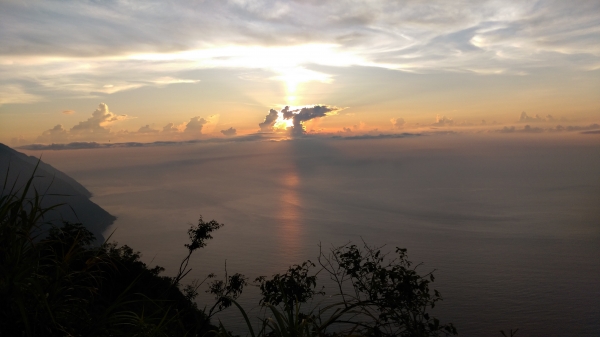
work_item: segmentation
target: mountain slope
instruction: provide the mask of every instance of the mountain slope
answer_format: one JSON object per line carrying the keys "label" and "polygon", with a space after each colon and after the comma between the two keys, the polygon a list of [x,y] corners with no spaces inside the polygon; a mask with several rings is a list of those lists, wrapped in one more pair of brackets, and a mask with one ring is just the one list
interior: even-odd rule
{"label": "mountain slope", "polygon": [[104,239],[102,233],[117,219],[90,200],[91,194],[86,188],[70,177],[50,165],[40,161],[38,166],[38,158],[28,156],[0,143],[0,186],[6,184],[1,193],[6,194],[14,186],[17,190],[22,188],[33,173],[37,164],[38,168],[35,172],[34,187],[39,193],[44,195],[42,206],[46,207],[64,203],[52,212],[47,220],[57,224],[65,221],[84,224],[96,237],[100,242]]}

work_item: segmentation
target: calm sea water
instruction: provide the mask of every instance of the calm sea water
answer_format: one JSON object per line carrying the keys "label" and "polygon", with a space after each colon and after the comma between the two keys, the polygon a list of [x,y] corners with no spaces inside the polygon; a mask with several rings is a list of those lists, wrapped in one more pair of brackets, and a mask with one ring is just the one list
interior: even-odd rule
{"label": "calm sea water", "polygon": [[[279,142],[253,142],[44,152],[43,159],[76,179],[94,193],[93,201],[119,218],[110,230],[113,239],[141,251],[146,262],[166,267],[173,274],[185,253],[186,229],[202,215],[226,224],[205,249],[192,258],[193,271],[188,280],[214,272],[222,276],[226,260],[228,273],[241,272],[252,278],[284,271],[288,266],[317,256],[319,243],[328,246],[363,240],[370,244],[406,247],[412,261],[425,263],[420,268],[424,273],[436,269],[434,286],[446,298],[434,313],[445,322],[454,322],[462,336],[500,336],[499,329],[520,328],[518,336],[600,336],[600,138],[596,135],[543,136],[438,135],[382,140],[305,139]],[[256,290],[250,289],[240,301],[249,308],[256,304]],[[220,317],[231,322],[239,317],[233,309]]]}

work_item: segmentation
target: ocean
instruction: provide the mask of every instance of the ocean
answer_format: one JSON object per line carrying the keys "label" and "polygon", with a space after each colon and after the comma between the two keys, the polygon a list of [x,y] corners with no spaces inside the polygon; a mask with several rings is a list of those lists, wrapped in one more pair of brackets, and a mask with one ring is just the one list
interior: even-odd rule
{"label": "ocean", "polygon": [[[240,141],[61,151],[27,151],[76,179],[94,194],[92,201],[119,218],[104,235],[142,252],[144,262],[165,267],[167,275],[174,275],[185,252],[186,230],[202,216],[225,224],[203,250],[194,254],[187,282],[213,272],[222,277],[226,266],[228,273],[240,272],[251,278],[285,271],[290,265],[318,257],[319,244],[326,248],[350,242],[407,248],[410,261],[418,263],[423,274],[433,270],[436,280],[431,287],[440,291],[445,300],[434,309],[434,315],[456,326],[461,336],[500,336],[499,330],[519,329],[518,336],[600,336],[600,140],[599,135],[565,134],[524,135],[434,134],[388,139],[354,139],[315,137],[278,141]],[[241,333],[239,315],[232,307],[218,317]],[[246,308],[257,306],[257,290],[252,287],[239,300]],[[200,305],[212,299],[206,295],[200,296]]]}

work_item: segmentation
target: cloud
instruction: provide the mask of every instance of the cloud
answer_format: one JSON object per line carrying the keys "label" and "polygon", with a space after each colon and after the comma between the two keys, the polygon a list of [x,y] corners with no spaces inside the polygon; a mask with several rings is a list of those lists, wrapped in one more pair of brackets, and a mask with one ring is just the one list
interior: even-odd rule
{"label": "cloud", "polygon": [[74,126],[70,129],[70,133],[73,134],[85,135],[96,134],[106,135],[110,132],[110,128],[106,127],[114,122],[128,119],[132,118],[126,115],[117,115],[109,111],[108,107],[105,103],[101,103],[97,109],[93,112],[91,117],[84,121],[80,122]]}
{"label": "cloud", "polygon": [[42,150],[62,150],[85,149],[113,148],[136,147],[172,146],[196,143],[231,143],[259,141],[270,141],[275,139],[271,137],[267,137],[263,134],[252,134],[238,137],[226,138],[218,138],[198,139],[183,141],[170,141],[140,142],[112,142],[108,143],[90,142],[76,142],[64,143],[42,144],[32,144],[21,146],[18,149],[33,150],[37,151]]}
{"label": "cloud", "polygon": [[497,130],[493,130],[496,132],[503,133],[513,133],[517,130],[516,129],[514,126],[507,127],[509,126],[506,126],[501,129]]}
{"label": "cloud", "polygon": [[71,115],[75,113],[75,111],[73,110],[63,110],[62,113],[66,115]]}
{"label": "cloud", "polygon": [[554,132],[585,132],[600,129],[600,124],[594,123],[595,124],[583,125],[570,125],[566,126],[558,125],[554,128],[533,127],[529,125],[525,125],[522,129],[519,129],[514,126],[506,126],[501,129],[493,130],[493,132],[504,133],[531,133]]}
{"label": "cloud", "polygon": [[151,128],[149,125],[147,125],[140,127],[140,128],[137,132],[141,134],[155,134],[159,133],[159,130]]}
{"label": "cloud", "polygon": [[187,122],[183,131],[184,134],[191,136],[199,136],[202,134],[202,130],[204,126],[204,125],[208,123],[205,119],[198,116],[194,117],[192,117],[189,122]]}
{"label": "cloud", "polygon": [[[115,122],[133,118],[126,115],[117,115],[111,112],[105,103],[101,103],[98,107],[87,120],[81,121],[68,130],[63,125],[59,124],[52,128],[43,132],[35,141],[43,143],[64,142],[71,140],[81,139],[92,140],[106,140],[113,134],[108,126]],[[72,112],[72,110],[67,110],[62,112]],[[146,129],[142,128],[139,130],[143,131]]]}
{"label": "cloud", "polygon": [[236,134],[236,129],[235,129],[232,127],[228,128],[230,129],[222,130],[220,131],[222,134],[229,137],[230,136],[235,136]]}
{"label": "cloud", "polygon": [[526,125],[521,129],[517,129],[516,127],[512,126],[508,127],[508,126],[503,127],[502,129],[494,130],[494,132],[505,133],[541,133],[546,131],[545,129],[537,127],[531,127],[530,125]]}
{"label": "cloud", "polygon": [[537,127],[532,127],[529,125],[525,125],[522,131],[522,132],[529,133],[540,133],[545,131],[544,129]]}
{"label": "cloud", "polygon": [[26,139],[21,136],[17,136],[19,137],[13,137],[10,142],[11,144],[12,145],[16,147],[16,146],[20,146],[25,145],[31,143],[30,141]]}
{"label": "cloud", "polygon": [[[537,115],[537,114],[533,117],[528,116],[526,112],[523,111],[520,116],[519,121],[519,122],[523,123],[540,122],[544,122],[547,120]],[[551,119],[553,117],[549,115]]]}
{"label": "cloud", "polygon": [[278,113],[275,109],[271,109],[270,108],[268,116],[267,114],[264,121],[265,122],[259,123],[260,131],[263,132],[272,132],[273,130],[274,125],[278,117]]}
{"label": "cloud", "polygon": [[317,118],[324,117],[328,115],[326,114],[331,112],[335,113],[340,109],[333,107],[317,105],[311,107],[305,107],[298,110],[294,110],[293,114],[288,118],[286,119],[292,118],[293,124],[291,131],[292,135],[300,135],[305,133],[303,123],[312,119]]}
{"label": "cloud", "polygon": [[163,127],[162,132],[163,133],[168,133],[166,134],[172,133],[176,133],[180,132],[180,129],[172,123],[169,123]]}
{"label": "cloud", "polygon": [[281,111],[283,119],[289,119],[293,117],[294,113],[290,108],[289,106],[285,106]]}
{"label": "cloud", "polygon": [[112,140],[113,143],[128,141],[151,141],[159,138],[170,141],[179,141],[183,139],[195,139],[206,134],[210,134],[212,130],[217,124],[220,116],[217,114],[204,118],[197,116],[190,118],[189,121],[177,125],[173,123],[168,123],[162,129],[156,129],[150,124],[144,125],[133,131],[125,130],[119,130],[113,131],[109,126],[116,122],[133,118],[126,115],[118,115],[110,111],[108,107],[105,103],[101,103],[88,119],[80,122],[69,129],[60,124],[50,129],[43,132],[35,141],[39,143],[57,143],[75,142],[79,147],[81,142],[105,141]]}
{"label": "cloud", "polygon": [[454,120],[445,116],[440,116],[439,113],[436,117],[436,122],[430,125],[435,126],[450,126],[454,125]]}
{"label": "cloud", "polygon": [[394,118],[390,119],[390,121],[392,124],[392,128],[396,129],[400,129],[403,128],[404,124],[405,124],[405,120],[402,118]]}
{"label": "cloud", "polygon": [[422,134],[407,133],[404,133],[400,134],[383,134],[373,135],[369,134],[353,136],[341,137],[343,136],[333,136],[332,138],[338,139],[349,140],[360,140],[383,139],[392,139],[412,137],[421,136]]}
{"label": "cloud", "polygon": [[18,80],[29,79],[30,83],[8,95],[0,87],[0,104],[40,100],[38,94],[31,94],[31,88],[44,87],[44,97],[55,97],[57,90],[88,97],[90,92],[111,93],[146,86],[159,86],[174,83],[194,83],[195,79],[177,77],[185,71],[206,68],[267,69],[276,75],[276,81],[286,81],[292,77],[325,82],[332,76],[311,70],[311,65],[332,66],[365,66],[421,72],[465,72],[481,74],[521,74],[536,71],[541,66],[554,69],[597,70],[600,63],[600,36],[597,31],[600,18],[600,4],[596,1],[485,1],[467,0],[459,3],[444,0],[366,1],[343,0],[322,2],[308,1],[208,1],[198,2],[149,0],[142,6],[128,1],[108,2],[35,2],[4,1],[0,13],[0,69],[6,82],[13,86]]}
{"label": "cloud", "polygon": [[60,123],[51,129],[44,131],[36,140],[36,142],[49,143],[62,142],[67,141],[69,137],[68,132]]}
{"label": "cloud", "polygon": [[559,132],[564,131],[570,132],[575,131],[588,131],[593,130],[600,129],[600,125],[595,123],[585,126],[567,126],[557,125],[556,128],[549,130],[551,131],[555,131]]}
{"label": "cloud", "polygon": [[[33,103],[42,100],[40,96],[29,93],[24,90],[22,86],[18,85],[10,84],[3,85],[0,82],[0,106],[7,104],[16,104]],[[3,67],[2,67],[0,62],[0,73]]]}

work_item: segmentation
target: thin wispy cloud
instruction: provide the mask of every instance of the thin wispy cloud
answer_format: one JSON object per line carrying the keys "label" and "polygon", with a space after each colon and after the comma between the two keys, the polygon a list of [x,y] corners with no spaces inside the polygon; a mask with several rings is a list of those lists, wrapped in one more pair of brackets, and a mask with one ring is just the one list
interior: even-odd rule
{"label": "thin wispy cloud", "polygon": [[[289,86],[308,81],[328,83],[336,80],[325,72],[309,69],[314,64],[340,67],[365,66],[416,72],[470,72],[480,74],[527,74],[541,67],[553,67],[584,70],[600,69],[600,3],[593,1],[464,1],[460,3],[449,1],[317,1],[248,1],[236,0],[190,3],[185,1],[107,2],[100,3],[44,1],[27,2],[5,1],[0,5],[0,71],[3,75],[0,90],[22,90],[22,94],[14,94],[0,103],[24,103],[61,91],[86,95],[108,94],[144,86],[159,86],[177,83],[193,83],[199,79],[187,76],[186,71],[207,68],[249,68],[270,70],[272,80],[285,82]],[[6,87],[27,78],[22,87]]]}

